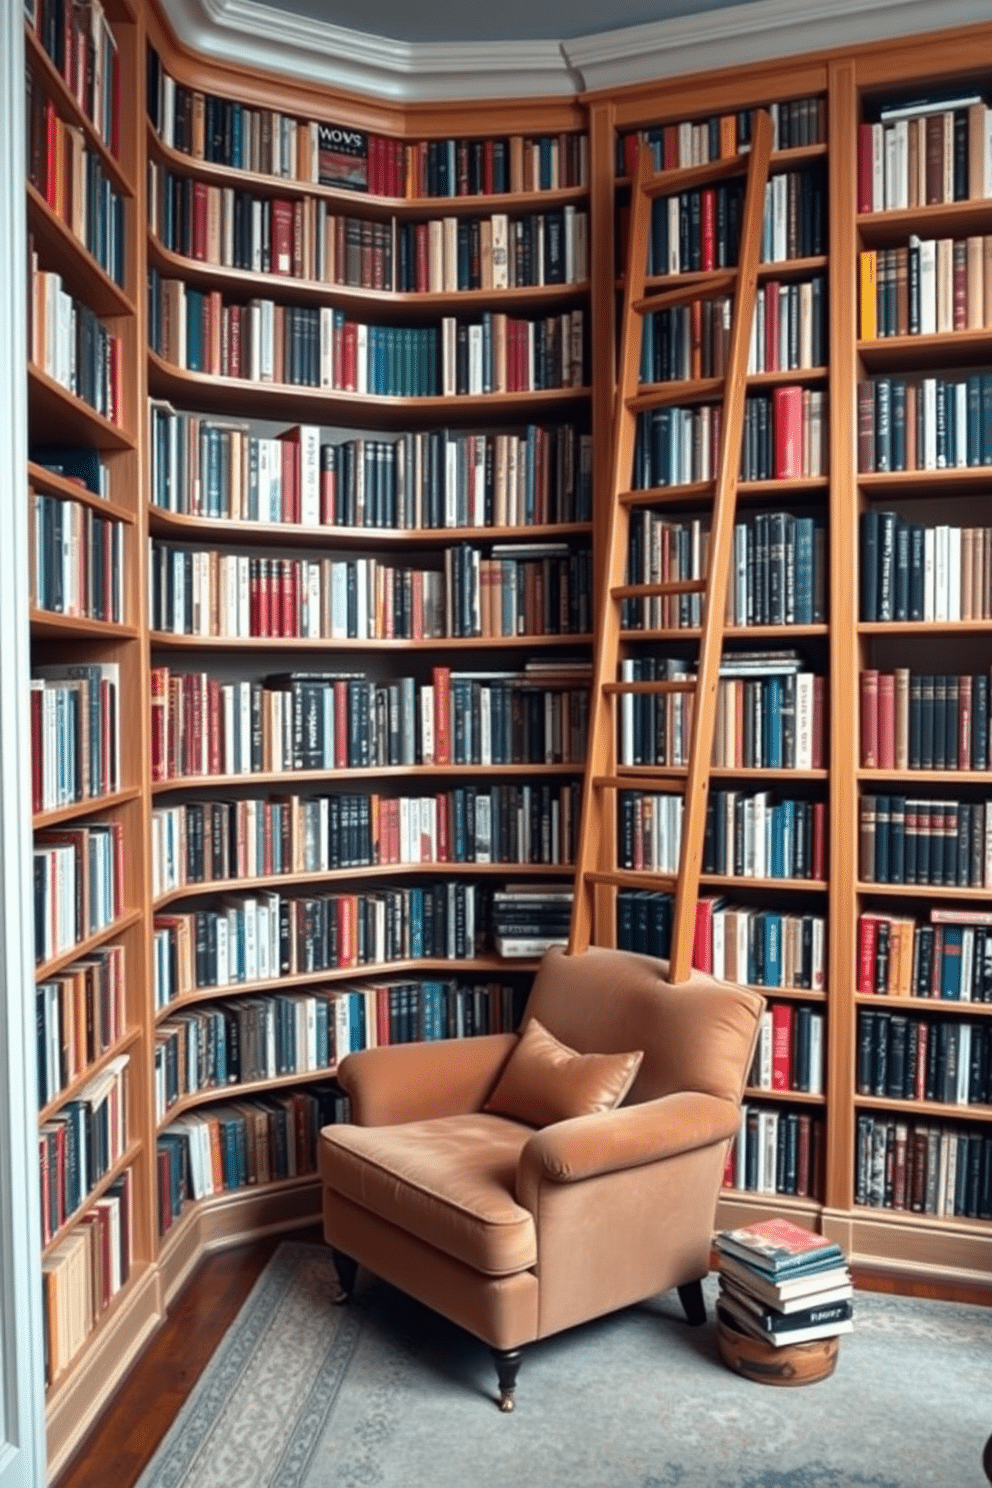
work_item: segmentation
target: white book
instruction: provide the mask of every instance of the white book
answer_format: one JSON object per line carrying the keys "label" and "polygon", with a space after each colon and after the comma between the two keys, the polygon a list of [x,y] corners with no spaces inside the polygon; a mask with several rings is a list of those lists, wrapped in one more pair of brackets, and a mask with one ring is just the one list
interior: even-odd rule
{"label": "white book", "polygon": [[759,1114],[759,1176],[758,1191],[770,1193],[776,1193],[778,1135],[779,1115],[778,1110],[762,1110]]}
{"label": "white book", "polygon": [[773,1060],[772,1055],[773,1033],[773,1016],[771,1010],[767,1008],[762,1013],[759,1026],[756,1068],[756,1084],[758,1089],[771,1090],[773,1083]]}
{"label": "white book", "polygon": [[368,334],[369,328],[366,323],[358,323],[356,330],[356,391],[360,394],[367,394],[369,389],[369,338]]}
{"label": "white book", "polygon": [[872,124],[872,195],[873,211],[878,212],[885,209],[885,135],[883,123]]}
{"label": "white book", "polygon": [[935,333],[937,328],[937,249],[935,239],[920,239],[910,236],[910,248],[918,247],[919,269],[920,331],[923,335]]}
{"label": "white book", "polygon": [[895,129],[894,125],[889,125],[884,131],[884,209],[888,211],[895,209],[897,196],[896,171],[896,146]]}
{"label": "white book", "polygon": [[824,1022],[822,1013],[812,1013],[810,1021],[809,1073],[809,1086],[811,1094],[823,1094]]}
{"label": "white book", "polygon": [[300,492],[300,522],[302,526],[314,528],[320,526],[320,426],[305,424],[300,426],[300,468],[299,472]]}
{"label": "white book", "polygon": [[961,617],[961,527],[954,526],[946,528],[947,536],[947,611],[946,618],[951,621],[959,621]]}
{"label": "white book", "polygon": [[420,699],[421,709],[421,763],[426,765],[435,764],[434,700],[433,689],[426,686],[421,689]]}
{"label": "white book", "polygon": [[745,1104],[741,1104],[740,1119],[738,1131],[734,1141],[734,1186],[738,1191],[746,1188],[746,1170],[747,1122],[750,1108]]}
{"label": "white book", "polygon": [[946,621],[949,617],[949,564],[950,530],[946,524],[940,524],[935,528],[934,593],[934,618],[938,621]]}
{"label": "white book", "polygon": [[472,395],[481,395],[484,390],[483,385],[483,329],[481,324],[470,324],[468,328],[468,392]]}
{"label": "white book", "polygon": [[750,328],[747,371],[750,376],[765,370],[763,353],[765,320],[765,289],[761,286],[757,292]]}
{"label": "white book", "polygon": [[938,469],[937,445],[936,379],[931,377],[922,379],[924,450],[924,469]]}
{"label": "white book", "polygon": [[949,238],[941,238],[936,241],[936,288],[937,292],[936,321],[936,330],[939,334],[954,331],[953,250],[953,240]]}
{"label": "white book", "polygon": [[505,289],[509,287],[509,262],[508,241],[509,237],[508,218],[505,213],[495,213],[491,220],[492,242],[492,288],[497,289]]}
{"label": "white book", "polygon": [[903,119],[896,122],[893,129],[894,141],[894,161],[893,208],[897,210],[909,208],[908,157],[908,120]]}
{"label": "white book", "polygon": [[216,956],[217,986],[228,985],[233,980],[230,964],[230,949],[227,917],[223,914],[218,914],[216,926]]}
{"label": "white book", "polygon": [[975,931],[973,926],[964,926],[962,934],[961,971],[960,982],[960,1001],[971,1001],[972,983],[974,972]]}
{"label": "white book", "polygon": [[370,565],[374,564],[374,560],[361,558],[356,561],[356,637],[363,640],[370,638],[369,610],[370,594],[374,594],[374,583],[370,583]]}
{"label": "white book", "polygon": [[772,223],[772,259],[777,262],[785,261],[787,257],[788,197],[788,176],[780,172],[772,177],[773,218]]}
{"label": "white book", "polygon": [[681,272],[680,255],[680,205],[678,196],[668,197],[668,273],[675,274]]}
{"label": "white book", "polygon": [[812,673],[798,673],[795,680],[796,691],[795,714],[795,768],[799,770],[808,770],[813,768],[813,714],[814,678]]}
{"label": "white book", "polygon": [[442,379],[442,393],[444,397],[455,397],[457,382],[456,377],[457,355],[457,324],[454,316],[444,316],[441,323]]}
{"label": "white book", "polygon": [[442,248],[441,260],[442,264],[442,284],[438,287],[447,292],[456,292],[458,288],[458,221],[456,217],[444,217],[441,224]]}
{"label": "white book", "polygon": [[712,916],[711,927],[711,942],[712,950],[713,976],[719,980],[724,980],[726,973],[726,911],[722,909],[715,909]]}
{"label": "white book", "polygon": [[320,309],[319,326],[319,384],[321,388],[332,388],[334,384],[333,331],[333,310],[329,307],[323,305]]}
{"label": "white book", "polygon": [[934,621],[936,617],[935,582],[935,553],[936,545],[934,528],[928,526],[924,531],[924,621]]}

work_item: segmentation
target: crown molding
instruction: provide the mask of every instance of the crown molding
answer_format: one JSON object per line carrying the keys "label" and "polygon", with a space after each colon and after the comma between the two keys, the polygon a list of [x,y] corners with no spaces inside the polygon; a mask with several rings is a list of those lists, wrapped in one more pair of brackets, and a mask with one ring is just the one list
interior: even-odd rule
{"label": "crown molding", "polygon": [[314,83],[366,93],[385,100],[405,103],[525,96],[574,96],[578,87],[558,41],[415,43],[380,37],[281,11],[255,0],[161,0],[163,11],[179,41],[196,52],[230,64],[246,65]]}
{"label": "crown molding", "polygon": [[699,71],[743,65],[802,52],[811,52],[952,27],[990,18],[988,0],[943,0],[937,12],[930,0],[756,0],[727,9],[703,11],[692,15],[587,36],[563,43],[563,48],[588,92]]}
{"label": "crown molding", "polygon": [[790,55],[906,35],[988,20],[989,0],[943,0],[936,16],[931,0],[762,0],[562,41],[534,41],[419,43],[385,38],[296,15],[253,0],[159,0],[176,37],[191,50],[229,64],[246,64],[266,71],[401,103],[504,97],[563,96]]}

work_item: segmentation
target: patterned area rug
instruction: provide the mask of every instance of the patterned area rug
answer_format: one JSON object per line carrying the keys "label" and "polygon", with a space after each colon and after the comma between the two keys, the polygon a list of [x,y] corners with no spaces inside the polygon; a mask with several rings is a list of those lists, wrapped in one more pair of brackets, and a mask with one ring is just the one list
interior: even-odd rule
{"label": "patterned area rug", "polygon": [[[336,1278],[328,1251],[316,1246],[285,1242],[274,1256],[142,1478],[138,1488],[517,1488],[918,1488],[987,1488],[980,1457],[992,1424],[992,1310],[859,1294],[853,1335],[842,1338],[835,1375],[808,1388],[782,1389],[753,1384],[729,1372],[719,1361],[714,1321],[695,1331],[685,1324],[674,1293],[536,1345],[524,1353],[514,1414],[505,1417],[495,1408],[495,1372],[485,1346],[362,1271],[351,1303],[335,1305]],[[711,1317],[715,1282],[707,1283]]]}

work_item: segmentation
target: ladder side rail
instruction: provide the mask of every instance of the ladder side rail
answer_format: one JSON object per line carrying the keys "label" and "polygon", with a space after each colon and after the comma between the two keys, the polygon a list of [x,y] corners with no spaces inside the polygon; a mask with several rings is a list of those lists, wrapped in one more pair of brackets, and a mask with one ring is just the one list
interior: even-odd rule
{"label": "ladder side rail", "polygon": [[704,602],[675,907],[673,917],[669,978],[674,985],[687,981],[691,973],[699,883],[701,872],[727,590],[735,517],[750,334],[755,301],[765,193],[771,150],[771,127],[768,113],[762,109],[755,116],[738,258],[738,276],[728,354],[722,418],[721,449],[710,540],[708,585]]}
{"label": "ladder side rail", "polygon": [[568,954],[575,954],[587,950],[592,934],[595,887],[584,876],[593,865],[603,867],[605,799],[593,783],[596,778],[614,774],[616,746],[616,710],[603,685],[615,681],[620,638],[620,606],[609,600],[610,589],[624,582],[629,532],[629,512],[617,497],[630,486],[636,431],[636,414],[627,408],[627,400],[637,391],[644,317],[632,307],[644,298],[651,211],[646,185],[655,172],[650,147],[641,147],[633,187],[628,258],[624,289],[621,346],[616,387],[612,473],[606,541],[607,562],[603,572],[604,592],[600,603],[591,684],[587,745]]}

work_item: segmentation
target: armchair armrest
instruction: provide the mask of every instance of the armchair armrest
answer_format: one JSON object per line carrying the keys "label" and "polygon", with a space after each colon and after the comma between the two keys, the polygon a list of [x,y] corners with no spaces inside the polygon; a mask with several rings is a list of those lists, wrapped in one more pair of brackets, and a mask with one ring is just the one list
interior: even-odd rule
{"label": "armchair armrest", "polygon": [[489,1096],[506,1061],[518,1041],[515,1034],[498,1034],[385,1046],[350,1053],[338,1068],[338,1078],[351,1099],[353,1122],[363,1126],[387,1125],[478,1111]]}
{"label": "armchair armrest", "polygon": [[730,1100],[699,1092],[681,1092],[611,1111],[564,1121],[541,1129],[527,1141],[519,1161],[516,1184],[517,1202],[534,1212],[541,1182],[571,1183],[602,1174],[645,1165],[724,1141],[738,1132],[740,1117],[739,1106]]}

